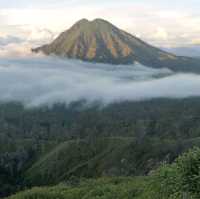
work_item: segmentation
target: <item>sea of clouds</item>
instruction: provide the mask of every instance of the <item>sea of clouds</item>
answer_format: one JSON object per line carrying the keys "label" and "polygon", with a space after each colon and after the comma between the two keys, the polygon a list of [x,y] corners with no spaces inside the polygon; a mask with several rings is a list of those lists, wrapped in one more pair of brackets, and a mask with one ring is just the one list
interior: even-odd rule
{"label": "sea of clouds", "polygon": [[122,65],[116,66],[105,64],[95,64],[73,60],[61,59],[53,57],[36,57],[28,56],[30,57],[8,58],[0,58],[0,102],[17,101],[23,102],[27,106],[38,106],[46,104],[51,105],[55,103],[64,103],[68,104],[74,101],[81,100],[85,100],[90,103],[97,101],[107,104],[114,102],[127,101],[133,101],[144,100],[163,97],[170,98],[182,98],[196,96],[200,96],[200,75],[190,74],[178,74],[166,69],[153,69],[137,63],[133,65]]}

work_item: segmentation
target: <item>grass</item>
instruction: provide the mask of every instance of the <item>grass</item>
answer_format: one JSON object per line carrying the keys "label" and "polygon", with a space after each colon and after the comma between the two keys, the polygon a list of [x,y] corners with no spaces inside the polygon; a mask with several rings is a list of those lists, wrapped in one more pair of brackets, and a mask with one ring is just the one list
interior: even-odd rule
{"label": "grass", "polygon": [[145,178],[123,178],[117,177],[119,178],[102,178],[95,180],[91,180],[83,181],[79,184],[75,186],[70,185],[62,184],[52,187],[45,187],[41,188],[37,187],[27,191],[19,193],[15,195],[8,198],[9,199],[133,199],[137,199],[141,198],[146,186],[146,182]]}

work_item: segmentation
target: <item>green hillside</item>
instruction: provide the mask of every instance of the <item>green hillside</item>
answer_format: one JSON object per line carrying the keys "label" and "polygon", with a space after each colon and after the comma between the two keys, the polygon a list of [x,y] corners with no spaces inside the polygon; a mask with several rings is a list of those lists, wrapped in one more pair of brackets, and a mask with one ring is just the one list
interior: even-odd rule
{"label": "green hillside", "polygon": [[160,168],[156,170],[150,175],[146,177],[122,177],[102,178],[90,180],[75,181],[71,181],[71,184],[63,183],[59,185],[54,187],[34,188],[30,190],[16,194],[8,199],[56,199],[102,199],[156,199],[184,199],[182,198],[198,199],[200,192],[199,180],[200,176],[200,148],[195,148],[179,157],[174,163],[170,165],[164,164]]}
{"label": "green hillside", "polygon": [[114,177],[121,176],[145,176],[149,174],[163,163],[172,163],[177,156],[194,146],[200,146],[200,122],[199,118],[200,108],[199,98],[173,100],[165,99],[159,99],[141,102],[127,102],[112,104],[108,106],[102,107],[98,105],[89,106],[83,106],[82,102],[75,103],[68,106],[58,104],[51,107],[41,107],[28,109],[18,103],[0,104],[0,197],[5,197],[28,187],[56,185],[61,182],[69,183],[84,178]]}
{"label": "green hillside", "polygon": [[92,199],[96,198],[101,199],[128,199],[139,198],[145,187],[144,188],[145,183],[143,179],[137,178],[134,179],[130,178],[101,178],[103,179],[83,181],[79,184],[75,185],[69,185],[61,184],[57,186],[53,187],[39,188],[34,188],[31,190],[17,194],[18,195],[8,198],[11,199],[52,199]]}
{"label": "green hillside", "polygon": [[46,185],[51,184],[55,184],[74,176],[81,177],[96,177],[104,175],[120,175],[121,171],[127,165],[123,165],[122,161],[126,154],[128,148],[133,141],[133,138],[104,138],[106,139],[88,140],[81,140],[64,142],[54,149],[49,153],[43,157],[38,161],[27,171],[25,175],[25,179],[32,184],[39,185],[44,184]]}
{"label": "green hillside", "polygon": [[150,139],[146,139],[141,142],[137,143],[134,138],[128,137],[130,138],[101,138],[94,140],[87,140],[71,141],[63,143],[44,156],[35,163],[26,171],[24,179],[27,185],[32,186],[37,185],[54,185],[63,181],[69,181],[74,178],[78,179],[83,178],[94,178],[108,176],[129,176],[146,175],[154,169],[164,162],[171,162],[181,153],[193,146],[200,146],[200,139],[188,140],[181,142],[170,140]]}

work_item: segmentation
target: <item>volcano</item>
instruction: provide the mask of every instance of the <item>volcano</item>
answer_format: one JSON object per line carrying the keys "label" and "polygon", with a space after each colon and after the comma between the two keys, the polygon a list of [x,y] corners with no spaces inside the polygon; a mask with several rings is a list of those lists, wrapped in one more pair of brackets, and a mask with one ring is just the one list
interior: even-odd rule
{"label": "volcano", "polygon": [[59,35],[52,43],[36,48],[31,51],[36,52],[41,52],[47,55],[54,55],[74,59],[80,59],[80,60],[98,63],[121,64],[134,64],[136,61],[144,65],[155,68],[168,68],[174,71],[183,72],[194,72],[200,73],[200,60],[194,58],[179,56],[172,54],[153,46],[130,34],[118,28],[109,22],[102,19],[97,19],[90,21],[86,19],[82,19],[76,23],[69,29]]}

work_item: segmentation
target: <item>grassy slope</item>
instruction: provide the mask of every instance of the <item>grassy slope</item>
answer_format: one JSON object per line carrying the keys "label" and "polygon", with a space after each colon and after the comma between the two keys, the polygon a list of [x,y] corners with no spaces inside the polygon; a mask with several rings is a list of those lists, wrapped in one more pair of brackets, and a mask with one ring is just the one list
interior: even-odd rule
{"label": "grassy slope", "polygon": [[91,199],[89,198],[96,199],[134,199],[141,199],[145,197],[144,190],[148,181],[144,180],[146,178],[130,178],[103,178],[96,180],[88,180],[81,183],[75,186],[69,185],[60,184],[60,185],[54,187],[34,188],[30,190],[23,192],[19,193],[16,195],[9,198],[10,199],[56,199]]}
{"label": "grassy slope", "polygon": [[85,177],[95,177],[103,175],[103,173],[106,175],[117,175],[123,156],[126,151],[128,146],[133,142],[133,138],[106,138],[104,139],[100,139],[89,142],[85,140],[73,141],[64,142],[48,154],[44,156],[37,162],[26,172],[25,177],[26,181],[30,184],[54,184],[67,179],[72,176]]}
{"label": "grassy slope", "polygon": [[69,184],[61,184],[57,186],[53,187],[34,188],[30,190],[16,194],[8,199],[79,199],[184,199],[199,199],[200,191],[199,181],[200,175],[200,148],[193,148],[179,157],[173,164],[163,164],[160,168],[156,170],[150,175],[146,177],[133,177],[135,178],[126,177],[101,178],[97,179],[81,181],[74,181]]}
{"label": "grassy slope", "polygon": [[158,167],[161,162],[171,162],[182,152],[183,152],[192,146],[200,146],[200,140],[197,139],[193,140],[188,140],[180,142],[179,141],[165,140],[149,139],[139,143],[135,142],[134,138],[104,138],[91,141],[86,140],[72,141],[64,142],[47,154],[41,157],[40,160],[33,164],[31,168],[26,171],[24,177],[26,184],[33,186],[37,185],[53,185],[65,181],[70,181],[70,179],[74,177],[81,178],[93,178],[105,176],[131,176],[148,174],[151,170]]}

